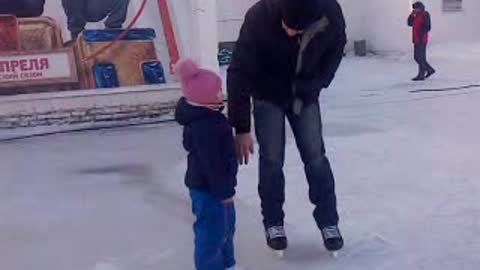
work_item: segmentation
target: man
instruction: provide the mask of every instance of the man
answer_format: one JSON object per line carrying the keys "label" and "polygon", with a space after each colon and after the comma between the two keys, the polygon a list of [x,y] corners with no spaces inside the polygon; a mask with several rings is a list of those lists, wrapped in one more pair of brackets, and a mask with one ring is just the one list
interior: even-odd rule
{"label": "man", "polygon": [[62,0],[62,4],[67,17],[68,28],[71,33],[72,40],[75,40],[84,29],[87,22],[99,22],[106,18],[105,24],[106,28],[113,29],[121,28],[126,19],[129,4],[129,0]]}
{"label": "man", "polygon": [[228,72],[229,118],[236,131],[236,143],[240,164],[248,163],[250,154],[254,154],[250,115],[252,97],[253,103],[256,135],[259,145],[259,192],[267,242],[272,249],[282,251],[287,248],[288,243],[284,227],[285,180],[283,170],[285,150],[285,118],[290,122],[304,164],[309,187],[309,197],[315,208],[313,215],[322,234],[326,248],[331,251],[337,251],[343,247],[343,239],[338,228],[339,217],[337,212],[334,177],[328,160],[325,154],[320,111],[318,98],[321,90],[328,87],[332,81],[342,59],[346,41],[345,22],[341,8],[336,0],[261,0],[248,11],[236,47]]}
{"label": "man", "polygon": [[419,72],[417,76],[411,80],[416,81],[422,81],[431,76],[435,73],[435,69],[427,62],[427,46],[429,39],[429,33],[431,29],[431,21],[430,14],[426,10],[425,5],[421,2],[415,2],[413,5],[413,10],[408,19],[408,25],[412,27],[414,48],[414,60],[418,63],[419,67]]}
{"label": "man", "polygon": [[42,15],[44,11],[45,0],[0,0],[0,14],[5,14],[14,15],[17,17],[37,17]]}

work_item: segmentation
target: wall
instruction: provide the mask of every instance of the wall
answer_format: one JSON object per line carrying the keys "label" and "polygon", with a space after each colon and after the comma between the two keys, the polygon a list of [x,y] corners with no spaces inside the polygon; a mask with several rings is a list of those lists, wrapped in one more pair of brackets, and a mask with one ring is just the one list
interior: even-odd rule
{"label": "wall", "polygon": [[367,38],[370,50],[377,51],[407,51],[411,46],[411,30],[406,26],[408,16],[411,10],[411,0],[369,0],[368,4],[366,5],[367,11],[364,13],[362,23],[364,23],[364,28]]}
{"label": "wall", "polygon": [[[411,49],[411,29],[406,26],[406,20],[411,10],[411,0],[369,0],[368,7],[372,12],[365,12],[366,31],[371,49],[377,51],[407,51]],[[480,28],[477,26],[479,21],[478,16],[480,13],[480,1],[476,0],[463,0],[464,4],[464,11],[455,13],[446,13],[442,11],[442,0],[424,0],[427,10],[431,13],[432,21],[431,44],[443,44],[453,42],[480,40]]]}
{"label": "wall", "polygon": [[424,0],[425,4],[427,5],[428,9],[432,16],[433,23],[432,42],[437,43],[442,43],[456,41],[476,41],[480,40],[480,28],[478,27],[480,20],[479,16],[480,12],[480,1],[476,0],[463,0],[463,4],[464,8],[462,12],[448,13],[442,12],[442,1],[438,0]]}
{"label": "wall", "polygon": [[244,16],[248,9],[255,4],[258,0],[217,0],[218,26],[218,34],[220,42],[229,41],[233,41],[237,40],[240,29],[243,22]]}
{"label": "wall", "polygon": [[194,34],[193,36],[194,29],[193,27],[194,21],[192,16],[193,10],[192,0],[184,0],[180,1],[176,0],[168,0],[169,9],[171,16],[172,22],[174,26],[177,44],[181,56],[191,56],[195,57],[194,47],[190,45],[194,43]]}
{"label": "wall", "polygon": [[180,95],[180,91],[176,85],[169,86],[141,86],[132,88],[81,90],[69,92],[47,93],[0,97],[0,136],[5,129],[50,126],[54,129],[69,125],[88,127],[96,126],[103,123],[120,122],[139,124],[169,114],[173,109]]}
{"label": "wall", "polygon": [[342,7],[344,15],[346,20],[347,28],[347,39],[348,37],[347,51],[352,50],[353,48],[353,42],[359,40],[364,40],[368,38],[366,25],[365,23],[366,15],[368,11],[368,6],[364,3],[368,0],[338,0],[338,1]]}
{"label": "wall", "polygon": [[218,41],[216,20],[217,16],[216,0],[168,0],[169,8],[173,25],[174,25],[176,38],[181,57],[191,57],[200,62],[202,66],[217,70],[218,66],[217,55]]}

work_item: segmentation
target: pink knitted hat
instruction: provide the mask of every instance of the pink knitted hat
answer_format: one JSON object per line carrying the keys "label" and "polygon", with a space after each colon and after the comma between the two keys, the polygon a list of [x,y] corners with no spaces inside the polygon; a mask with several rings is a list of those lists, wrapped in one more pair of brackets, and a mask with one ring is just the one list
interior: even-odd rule
{"label": "pink knitted hat", "polygon": [[222,80],[217,74],[212,71],[200,68],[194,60],[190,59],[185,59],[178,62],[175,66],[175,73],[181,84],[183,95],[188,101],[198,104],[203,105],[218,104],[223,102],[222,89]]}

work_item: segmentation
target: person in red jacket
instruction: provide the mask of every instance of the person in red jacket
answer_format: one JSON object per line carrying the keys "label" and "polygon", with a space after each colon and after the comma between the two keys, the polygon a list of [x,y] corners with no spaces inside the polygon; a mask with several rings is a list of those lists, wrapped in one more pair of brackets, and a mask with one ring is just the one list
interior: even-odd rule
{"label": "person in red jacket", "polygon": [[431,18],[429,12],[426,11],[425,5],[421,2],[415,2],[413,5],[413,10],[408,19],[408,24],[413,30],[414,56],[415,61],[419,64],[419,72],[417,76],[412,80],[417,81],[422,81],[431,76],[435,73],[435,69],[427,62],[427,46],[429,39],[429,33],[431,29]]}

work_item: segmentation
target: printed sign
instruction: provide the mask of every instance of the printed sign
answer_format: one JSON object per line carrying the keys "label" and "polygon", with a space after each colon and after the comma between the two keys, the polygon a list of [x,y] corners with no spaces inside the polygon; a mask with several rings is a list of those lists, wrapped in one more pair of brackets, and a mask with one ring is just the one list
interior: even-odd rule
{"label": "printed sign", "polygon": [[73,56],[73,52],[69,49],[61,49],[61,50],[45,53],[26,53],[10,55],[0,55],[0,87],[5,86],[17,86],[43,84],[66,83],[78,81]]}

